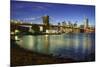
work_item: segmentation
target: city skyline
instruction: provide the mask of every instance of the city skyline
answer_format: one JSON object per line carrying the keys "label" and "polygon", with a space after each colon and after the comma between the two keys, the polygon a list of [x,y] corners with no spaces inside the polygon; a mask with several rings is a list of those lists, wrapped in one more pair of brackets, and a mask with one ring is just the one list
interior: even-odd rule
{"label": "city skyline", "polygon": [[85,5],[81,5],[67,4],[63,4],[51,3],[53,4],[49,3],[45,3],[35,2],[31,2],[15,1],[11,1],[11,19],[15,20],[19,20],[29,22],[35,23],[39,24],[37,23],[42,23],[42,16],[47,15],[51,16],[50,17],[50,23],[53,24],[57,24],[59,22],[68,21],[72,21],[70,22],[75,23],[77,21],[78,24],[82,24],[84,21],[84,17],[87,17],[89,20],[89,24],[94,25],[95,25],[95,7],[93,6]]}

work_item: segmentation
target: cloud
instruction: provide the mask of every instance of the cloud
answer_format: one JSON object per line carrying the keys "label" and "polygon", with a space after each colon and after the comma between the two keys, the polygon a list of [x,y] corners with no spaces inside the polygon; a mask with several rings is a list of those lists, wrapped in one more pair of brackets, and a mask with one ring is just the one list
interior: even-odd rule
{"label": "cloud", "polygon": [[24,18],[24,20],[27,20],[25,21],[30,20],[35,20],[37,18],[31,17],[29,18]]}
{"label": "cloud", "polygon": [[41,6],[33,6],[33,8],[38,9],[45,9],[45,7]]}
{"label": "cloud", "polygon": [[23,21],[35,21],[41,18],[42,17],[26,17],[28,18],[23,18]]}

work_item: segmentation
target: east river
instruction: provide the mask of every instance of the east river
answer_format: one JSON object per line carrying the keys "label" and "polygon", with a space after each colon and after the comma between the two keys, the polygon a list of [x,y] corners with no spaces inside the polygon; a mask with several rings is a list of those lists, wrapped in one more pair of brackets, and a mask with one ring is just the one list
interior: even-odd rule
{"label": "east river", "polygon": [[94,58],[91,57],[91,55],[94,56],[95,52],[95,34],[93,33],[78,33],[74,34],[68,34],[52,35],[24,35],[20,37],[20,41],[16,41],[17,44],[26,49],[37,52],[50,55],[56,56],[64,58],[71,58],[78,61],[86,60],[90,60]]}

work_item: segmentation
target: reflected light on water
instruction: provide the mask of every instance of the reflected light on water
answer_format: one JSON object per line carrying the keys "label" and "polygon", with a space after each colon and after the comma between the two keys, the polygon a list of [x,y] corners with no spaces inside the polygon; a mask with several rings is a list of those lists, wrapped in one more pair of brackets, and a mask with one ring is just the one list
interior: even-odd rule
{"label": "reflected light on water", "polygon": [[[79,60],[83,60],[85,57],[86,56],[87,56],[93,52],[94,52],[94,48],[95,42],[94,44],[95,38],[90,38],[95,35],[93,34],[85,34],[79,33],[81,34],[72,34],[56,35],[40,35],[36,36],[28,35],[24,36],[21,38],[22,42],[22,43],[18,44],[20,45],[27,49],[28,49],[38,52],[47,54],[51,54],[56,55],[56,54],[58,55],[60,54],[61,56],[66,58],[66,56],[72,58]],[[23,45],[21,44],[23,43]]]}

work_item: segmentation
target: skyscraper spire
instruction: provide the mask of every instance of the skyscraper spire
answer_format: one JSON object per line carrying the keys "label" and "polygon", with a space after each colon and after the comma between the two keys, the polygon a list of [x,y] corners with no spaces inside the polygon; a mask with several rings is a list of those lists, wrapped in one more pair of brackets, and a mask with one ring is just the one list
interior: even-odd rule
{"label": "skyscraper spire", "polygon": [[84,27],[85,29],[89,27],[89,21],[87,17],[85,15],[84,22]]}

